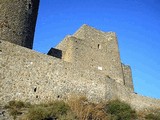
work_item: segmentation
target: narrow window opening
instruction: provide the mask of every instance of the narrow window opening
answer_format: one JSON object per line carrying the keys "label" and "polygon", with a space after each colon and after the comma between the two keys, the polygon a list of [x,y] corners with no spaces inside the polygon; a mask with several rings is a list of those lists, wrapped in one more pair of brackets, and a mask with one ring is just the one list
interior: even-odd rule
{"label": "narrow window opening", "polygon": [[34,88],[34,92],[38,91],[37,90],[37,88]]}
{"label": "narrow window opening", "polygon": [[31,9],[31,3],[29,3],[29,9]]}
{"label": "narrow window opening", "polygon": [[36,95],[36,98],[38,98],[38,95]]}
{"label": "narrow window opening", "polygon": [[99,43],[98,45],[98,49],[101,49],[101,45]]}
{"label": "narrow window opening", "polygon": [[60,98],[59,94],[57,97],[58,98]]}

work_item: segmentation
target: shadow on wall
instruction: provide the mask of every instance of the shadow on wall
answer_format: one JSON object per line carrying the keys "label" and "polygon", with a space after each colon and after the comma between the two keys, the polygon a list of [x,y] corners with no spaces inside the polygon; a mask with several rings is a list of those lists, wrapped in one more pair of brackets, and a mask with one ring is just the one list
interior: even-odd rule
{"label": "shadow on wall", "polygon": [[53,48],[51,48],[47,54],[48,55],[61,59],[62,59],[62,50],[57,49]]}

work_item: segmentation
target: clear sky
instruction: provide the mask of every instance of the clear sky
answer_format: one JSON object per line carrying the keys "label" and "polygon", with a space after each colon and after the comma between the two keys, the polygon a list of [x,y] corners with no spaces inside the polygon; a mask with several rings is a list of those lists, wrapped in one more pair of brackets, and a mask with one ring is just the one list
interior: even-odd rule
{"label": "clear sky", "polygon": [[44,53],[47,53],[50,48],[56,46],[65,36],[69,34],[73,34],[81,25],[86,24],[98,29],[106,32],[111,31],[116,32],[118,39],[121,58],[122,62],[131,66],[132,70],[132,75],[134,84],[135,92],[147,96],[156,98],[160,98],[160,0],[41,0],[40,5],[35,35],[34,46],[34,50]]}

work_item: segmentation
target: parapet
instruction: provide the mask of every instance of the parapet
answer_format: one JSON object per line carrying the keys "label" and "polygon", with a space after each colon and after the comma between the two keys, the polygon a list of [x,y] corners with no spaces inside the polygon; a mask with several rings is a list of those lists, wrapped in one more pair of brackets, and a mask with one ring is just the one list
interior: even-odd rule
{"label": "parapet", "polygon": [[34,34],[36,22],[38,10],[39,4],[39,0],[1,0],[0,3],[0,34],[1,40],[9,41],[9,42],[25,47],[32,49],[33,43]]}

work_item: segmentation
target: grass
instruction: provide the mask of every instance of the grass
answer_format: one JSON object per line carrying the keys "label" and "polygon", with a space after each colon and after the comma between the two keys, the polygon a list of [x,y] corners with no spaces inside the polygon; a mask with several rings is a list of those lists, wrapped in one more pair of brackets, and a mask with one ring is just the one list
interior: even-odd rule
{"label": "grass", "polygon": [[[66,102],[62,101],[54,101],[46,103],[36,104],[32,105],[28,103],[25,103],[21,101],[11,101],[4,107],[9,110],[11,117],[12,115],[15,120],[18,116],[18,119],[20,118],[19,116],[22,116],[20,120],[50,120],[54,119],[61,120],[134,120],[138,118],[138,119],[149,120],[160,120],[160,110],[156,110],[149,113],[143,114],[143,117],[139,115],[137,115],[135,111],[127,104],[118,100],[111,101],[106,103],[101,103],[97,104],[89,102],[86,97],[75,97],[73,98],[72,98]],[[25,108],[25,113],[24,111]]]}
{"label": "grass", "polygon": [[68,111],[70,111],[70,108],[69,107],[65,102],[61,101],[53,101],[55,102],[51,102],[46,104],[41,104],[33,105],[33,106],[29,108],[27,116],[29,120],[39,120],[44,119],[55,118],[57,119],[63,116],[66,116]]}
{"label": "grass", "polygon": [[10,101],[6,106],[5,104],[5,108],[8,109],[9,109],[9,113],[12,117],[13,115],[13,119],[16,119],[18,115],[21,115],[23,113],[21,112],[23,108],[27,108],[31,106],[31,104],[29,103],[25,103],[21,101]]}
{"label": "grass", "polygon": [[30,103],[25,103],[21,101],[10,101],[6,106],[5,104],[5,108],[15,108],[20,109],[25,107],[25,108],[30,106]]}
{"label": "grass", "polygon": [[75,114],[78,120],[105,120],[105,119],[107,120],[107,116],[105,112],[103,111],[104,105],[102,104],[98,104],[90,103],[87,99],[86,97],[81,97],[77,98],[72,98],[71,101],[70,99],[68,103],[71,109]]}
{"label": "grass", "polygon": [[34,107],[36,106],[29,108],[28,112],[27,117],[29,120],[38,120],[45,119],[46,117],[46,119],[50,117],[50,111],[46,109],[48,108],[42,106],[38,106]]}

